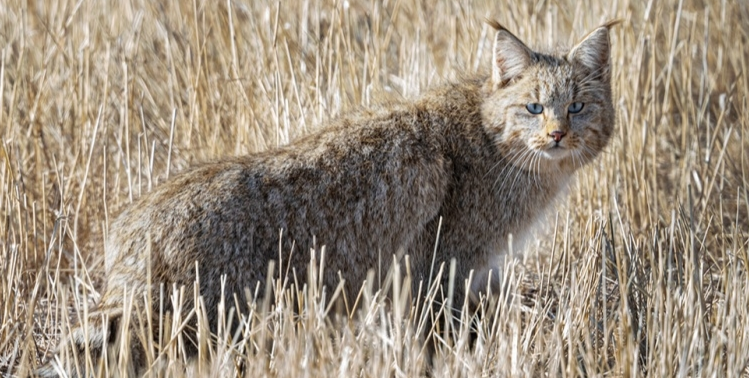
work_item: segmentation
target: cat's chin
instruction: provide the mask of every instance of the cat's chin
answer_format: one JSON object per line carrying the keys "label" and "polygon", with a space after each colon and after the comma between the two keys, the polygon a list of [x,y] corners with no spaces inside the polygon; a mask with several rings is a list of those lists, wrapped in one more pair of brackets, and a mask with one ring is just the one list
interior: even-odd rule
{"label": "cat's chin", "polygon": [[553,147],[540,151],[540,155],[547,159],[551,160],[555,160],[557,161],[565,158],[570,155],[570,150],[566,148],[562,147]]}

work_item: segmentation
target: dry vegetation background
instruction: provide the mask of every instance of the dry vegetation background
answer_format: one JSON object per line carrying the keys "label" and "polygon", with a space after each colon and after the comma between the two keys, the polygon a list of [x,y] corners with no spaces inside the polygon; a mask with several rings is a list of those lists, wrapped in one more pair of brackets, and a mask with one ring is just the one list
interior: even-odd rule
{"label": "dry vegetation background", "polygon": [[[538,242],[520,254],[508,295],[485,309],[491,313],[475,324],[477,341],[469,348],[468,322],[455,321],[452,336],[445,333],[431,373],[435,376],[740,376],[749,374],[749,176],[749,111],[748,106],[749,2],[720,0],[578,2],[574,1],[445,1],[397,0],[205,1],[5,0],[0,3],[0,323],[0,376],[25,376],[45,357],[77,318],[95,304],[103,271],[101,243],[111,219],[129,202],[193,163],[271,148],[309,132],[347,109],[391,98],[411,98],[434,84],[487,67],[493,34],[482,19],[494,17],[534,47],[568,44],[607,19],[621,18],[624,22],[612,31],[614,92],[618,123],[612,144],[597,162],[580,173],[568,197],[544,226]],[[247,318],[243,338],[219,332],[212,344],[202,339],[201,358],[183,365],[178,329],[151,348],[151,358],[165,362],[152,373],[167,376],[196,375],[395,377],[425,375],[426,359],[415,330],[424,323],[412,314],[418,304],[396,300],[389,308],[373,293],[366,293],[351,323],[326,316],[321,293],[313,287],[296,298],[305,310],[295,315],[288,296],[273,303],[260,303]],[[111,363],[101,375],[113,375],[119,367]]]}

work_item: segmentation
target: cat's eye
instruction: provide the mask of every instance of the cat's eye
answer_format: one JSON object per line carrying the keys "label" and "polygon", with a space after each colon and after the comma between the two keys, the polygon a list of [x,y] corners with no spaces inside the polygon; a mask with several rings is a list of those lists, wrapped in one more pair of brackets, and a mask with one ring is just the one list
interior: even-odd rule
{"label": "cat's eye", "polygon": [[541,104],[535,103],[530,103],[526,105],[526,108],[530,113],[535,114],[540,114],[542,113],[544,108]]}
{"label": "cat's eye", "polygon": [[571,113],[579,113],[583,108],[584,104],[581,102],[575,102],[571,104],[570,104],[568,108],[568,112]]}

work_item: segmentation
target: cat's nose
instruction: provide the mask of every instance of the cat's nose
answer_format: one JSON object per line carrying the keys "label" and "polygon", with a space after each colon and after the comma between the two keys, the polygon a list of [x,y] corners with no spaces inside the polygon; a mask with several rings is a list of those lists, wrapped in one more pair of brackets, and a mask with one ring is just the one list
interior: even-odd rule
{"label": "cat's nose", "polygon": [[555,130],[549,133],[549,134],[554,140],[556,142],[560,142],[562,138],[566,135],[566,132],[559,130]]}

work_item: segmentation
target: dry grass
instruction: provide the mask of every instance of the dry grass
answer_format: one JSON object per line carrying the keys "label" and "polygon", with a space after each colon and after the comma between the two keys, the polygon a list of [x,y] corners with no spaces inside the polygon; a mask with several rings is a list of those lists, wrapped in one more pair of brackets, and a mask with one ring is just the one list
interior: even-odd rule
{"label": "dry grass", "polygon": [[[474,1],[365,1],[184,1],[6,0],[0,3],[0,234],[0,375],[26,376],[97,300],[103,270],[101,241],[113,216],[131,201],[184,168],[196,162],[271,148],[307,133],[348,108],[399,96],[414,97],[426,87],[487,66],[491,33],[483,18],[496,18],[534,46],[551,45],[553,40],[567,43],[611,17],[625,20],[613,33],[614,85],[618,122],[615,140],[598,162],[579,173],[577,183],[541,232],[540,242],[520,254],[507,293],[477,324],[475,347],[469,347],[468,322],[456,322],[434,360],[433,376],[740,376],[749,374],[749,185],[747,151],[749,147],[749,65],[749,6],[745,1],[695,0],[593,2],[584,6],[570,0],[528,2]],[[391,305],[383,305],[383,295],[364,291],[353,323],[325,315],[324,294],[313,284],[304,292],[287,292],[274,303],[259,301],[252,314],[246,314],[243,338],[222,332],[206,343],[206,326],[180,333],[178,325],[166,329],[149,358],[162,362],[153,372],[163,376],[244,374],[248,376],[422,376],[427,362],[417,333],[423,319],[414,316],[418,304],[396,299],[403,284],[394,280]],[[184,363],[180,344],[197,334],[201,344],[201,357]],[[103,376],[116,374],[117,363],[106,366]]]}

